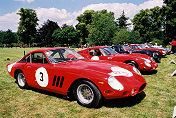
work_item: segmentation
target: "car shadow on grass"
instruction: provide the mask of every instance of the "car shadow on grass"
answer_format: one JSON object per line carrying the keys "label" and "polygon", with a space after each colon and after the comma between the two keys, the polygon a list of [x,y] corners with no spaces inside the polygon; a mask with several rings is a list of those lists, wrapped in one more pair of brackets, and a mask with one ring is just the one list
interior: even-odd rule
{"label": "car shadow on grass", "polygon": [[[51,96],[65,100],[72,101],[74,101],[68,97],[68,96],[56,93],[48,91],[43,90],[41,89],[30,87],[28,87],[27,90],[29,90],[42,94],[46,95]],[[17,81],[14,82],[17,83]]]}
{"label": "car shadow on grass", "polygon": [[[130,107],[140,103],[146,96],[145,92],[144,91],[134,96],[124,98],[112,99],[104,99],[102,103],[98,108],[100,108],[104,106],[105,107],[113,108],[118,107],[116,108]],[[29,90],[42,94],[54,97],[64,100],[70,101],[71,102],[76,100],[72,97],[69,97],[65,95],[61,95],[61,94],[48,91],[46,91],[44,90],[31,87],[28,87],[27,91],[28,90]],[[16,84],[16,81],[15,82]]]}
{"label": "car shadow on grass", "polygon": [[132,96],[124,98],[116,99],[112,99],[104,100],[102,104],[102,106],[108,107],[111,108],[117,108],[130,107],[140,103],[146,96],[145,92],[142,92],[136,95],[137,96]]}
{"label": "car shadow on grass", "polygon": [[157,73],[157,70],[153,70],[151,71],[142,71],[141,74],[144,75],[152,75]]}
{"label": "car shadow on grass", "polygon": [[46,95],[51,96],[65,100],[72,101],[74,101],[68,97],[68,96],[57,93],[52,92],[39,89],[30,87],[29,86],[28,90],[32,90],[32,91],[40,93]]}

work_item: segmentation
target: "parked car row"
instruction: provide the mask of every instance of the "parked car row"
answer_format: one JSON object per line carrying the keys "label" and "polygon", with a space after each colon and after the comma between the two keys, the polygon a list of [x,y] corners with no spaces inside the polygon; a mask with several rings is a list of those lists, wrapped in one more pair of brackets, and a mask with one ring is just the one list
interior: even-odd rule
{"label": "parked car row", "polygon": [[78,104],[87,107],[99,107],[103,99],[109,99],[122,98],[130,96],[134,96],[139,93],[140,93],[145,89],[147,84],[146,81],[141,74],[140,71],[151,71],[157,69],[158,65],[152,57],[147,55],[138,53],[134,53],[122,54],[118,53],[110,47],[106,46],[98,46],[84,49],[80,51],[76,52],[72,49],[64,47],[50,48],[39,49],[28,53],[18,61],[11,63],[7,65],[7,69],[10,75],[15,78],[18,85],[21,89],[27,89],[28,87],[32,87],[61,94],[66,95],[77,100]]}
{"label": "parked car row", "polygon": [[[161,57],[162,57],[160,53],[158,51],[146,50],[139,50],[135,49],[135,50],[130,47],[126,45],[115,45],[111,47],[116,51],[116,52],[124,54],[122,53],[126,54],[124,53],[131,53],[129,54],[134,53],[138,53],[147,55],[151,57],[155,60],[155,62],[159,63],[161,61]],[[133,48],[135,47],[133,46],[132,46]]]}

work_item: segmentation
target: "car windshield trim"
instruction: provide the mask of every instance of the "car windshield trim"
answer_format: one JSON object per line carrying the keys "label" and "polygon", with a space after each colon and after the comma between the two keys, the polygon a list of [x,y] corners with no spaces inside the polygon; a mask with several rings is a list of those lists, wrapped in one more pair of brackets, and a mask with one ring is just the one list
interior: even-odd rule
{"label": "car windshield trim", "polygon": [[80,60],[85,58],[83,57],[75,51],[72,49],[53,49],[55,50],[51,50],[45,51],[45,55],[46,55],[48,59],[51,64],[55,64],[63,62],[71,61],[76,60]]}

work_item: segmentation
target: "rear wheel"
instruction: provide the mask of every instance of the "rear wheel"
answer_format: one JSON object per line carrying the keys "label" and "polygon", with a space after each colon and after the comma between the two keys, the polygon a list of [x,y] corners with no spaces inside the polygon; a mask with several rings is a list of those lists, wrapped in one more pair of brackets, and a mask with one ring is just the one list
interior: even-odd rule
{"label": "rear wheel", "polygon": [[102,100],[102,96],[99,90],[93,83],[86,80],[81,80],[83,81],[78,82],[74,89],[74,95],[78,103],[79,104],[83,106],[87,107],[91,108],[89,107],[95,108],[100,106]]}
{"label": "rear wheel", "polygon": [[28,83],[27,85],[26,79],[22,71],[19,71],[17,75],[17,82],[18,86],[22,89],[27,89],[28,87]]}

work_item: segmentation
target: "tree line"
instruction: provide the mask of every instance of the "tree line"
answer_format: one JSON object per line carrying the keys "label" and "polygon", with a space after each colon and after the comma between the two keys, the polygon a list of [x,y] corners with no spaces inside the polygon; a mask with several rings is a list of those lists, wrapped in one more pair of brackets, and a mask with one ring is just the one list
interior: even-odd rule
{"label": "tree line", "polygon": [[[89,46],[106,45],[113,45],[125,43],[143,43],[150,42],[165,45],[169,44],[172,39],[176,39],[176,0],[163,0],[165,5],[161,7],[156,7],[149,9],[142,10],[137,14],[135,15],[133,19],[126,18],[124,11],[121,14],[119,18],[115,19],[113,12],[109,12],[106,10],[96,11],[92,10],[88,10],[83,13],[75,18],[78,22],[75,27],[64,24],[60,27],[56,22],[49,20],[43,23],[43,25],[37,29],[38,24],[37,22],[39,21],[37,16],[35,10],[31,9],[25,9],[21,8],[17,14],[20,15],[20,19],[18,29],[19,30],[15,33],[10,30],[4,31],[0,31],[0,44],[12,45],[13,44],[25,44],[29,46],[33,45],[50,47],[57,46],[65,46],[78,47],[82,45],[88,44]],[[129,26],[133,25],[133,29],[129,30]],[[132,21],[132,24],[128,23],[128,19]]]}

